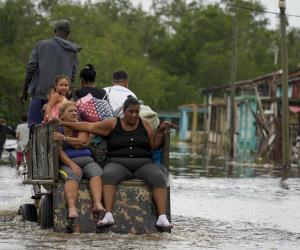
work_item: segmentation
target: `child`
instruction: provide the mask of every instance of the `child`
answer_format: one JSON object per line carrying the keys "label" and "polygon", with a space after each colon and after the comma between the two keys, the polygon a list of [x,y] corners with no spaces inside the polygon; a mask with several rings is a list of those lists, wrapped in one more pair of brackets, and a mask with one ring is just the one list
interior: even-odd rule
{"label": "child", "polygon": [[[17,158],[17,162],[16,163],[18,169],[21,163],[22,163],[23,153],[23,152],[26,147],[28,143],[29,137],[29,130],[27,122],[27,114],[23,114],[25,115],[22,115],[22,123],[17,125],[16,132],[17,146],[17,150],[16,154]],[[26,158],[28,161],[28,152],[26,152]]]}
{"label": "child", "polygon": [[70,90],[70,86],[68,77],[64,75],[60,75],[56,77],[54,85],[54,93],[52,93],[52,95],[50,90],[49,96],[49,100],[46,107],[45,114],[44,122],[47,122],[52,120],[53,119],[58,119],[59,117],[59,109],[62,105],[64,103],[69,100],[68,99]]}

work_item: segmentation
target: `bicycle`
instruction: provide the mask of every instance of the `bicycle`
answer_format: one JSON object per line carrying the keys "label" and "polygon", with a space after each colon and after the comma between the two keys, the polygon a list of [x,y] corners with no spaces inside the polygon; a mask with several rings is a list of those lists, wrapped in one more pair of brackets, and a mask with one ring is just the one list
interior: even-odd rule
{"label": "bicycle", "polygon": [[14,155],[13,154],[14,151],[16,151],[15,144],[8,144],[10,145],[5,145],[5,147],[4,147],[7,152],[9,153],[9,157],[8,158],[10,167],[15,168],[16,164],[16,159]]}
{"label": "bicycle", "polygon": [[21,172],[24,177],[24,180],[27,174],[28,158],[29,157],[28,154],[29,144],[27,144],[23,150],[22,153],[22,158],[20,163],[19,161],[17,168],[18,166],[18,168]]}

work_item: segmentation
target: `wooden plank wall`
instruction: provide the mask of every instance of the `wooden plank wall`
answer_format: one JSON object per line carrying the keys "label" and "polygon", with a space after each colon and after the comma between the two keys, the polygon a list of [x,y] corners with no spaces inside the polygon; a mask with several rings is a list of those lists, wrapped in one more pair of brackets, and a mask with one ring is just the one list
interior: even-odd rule
{"label": "wooden plank wall", "polygon": [[48,127],[48,133],[51,138],[51,139],[48,140],[48,163],[49,174],[50,172],[53,179],[54,178],[56,180],[58,179],[59,157],[59,143],[52,140],[53,134],[56,131],[58,131],[58,123],[53,123],[53,125]]}
{"label": "wooden plank wall", "polygon": [[163,152],[163,157],[162,162],[165,167],[169,170],[169,154],[170,138],[170,130],[168,129],[164,131],[164,135]]}
{"label": "wooden plank wall", "polygon": [[[162,151],[163,151],[162,162],[165,167],[167,170],[168,173],[170,171],[169,166],[169,159],[170,141],[170,130],[168,129],[167,128],[164,132],[164,141]],[[167,189],[167,214],[166,212],[167,217],[171,223],[171,201],[170,194],[171,196],[170,190],[170,186],[168,186]]]}
{"label": "wooden plank wall", "polygon": [[36,126],[33,131],[30,141],[30,148],[28,170],[28,179],[33,180],[58,179],[58,168],[59,160],[58,149],[59,151],[58,142],[53,142],[53,132],[58,130],[58,122],[51,122],[43,126]]}
{"label": "wooden plank wall", "polygon": [[[32,179],[33,175],[33,158],[30,156],[28,160],[27,171],[27,179]],[[29,155],[32,155],[33,149],[33,144],[34,146],[32,139],[32,135],[29,140],[29,146],[28,151],[30,152]]]}
{"label": "wooden plank wall", "polygon": [[30,153],[30,158],[32,158],[32,179],[36,179],[37,177],[38,168],[38,164],[37,159],[38,159],[37,150],[37,128],[34,128],[32,134],[32,151]]}

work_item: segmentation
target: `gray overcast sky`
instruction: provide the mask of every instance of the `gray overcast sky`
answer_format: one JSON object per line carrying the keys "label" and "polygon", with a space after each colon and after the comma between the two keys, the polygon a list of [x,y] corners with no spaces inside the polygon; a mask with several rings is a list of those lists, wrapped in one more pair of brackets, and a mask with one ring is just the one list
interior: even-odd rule
{"label": "gray overcast sky", "polygon": [[[286,13],[300,16],[300,0],[285,0],[286,2]],[[260,1],[266,8],[266,10],[274,12],[279,12],[278,1],[279,0],[260,0]],[[278,24],[279,20],[276,15],[272,14],[266,14],[266,17],[269,18],[271,28],[275,28]],[[143,7],[146,11],[149,7],[152,1],[150,0],[131,0],[134,5],[141,3]],[[300,17],[289,17],[288,20],[289,20],[289,24],[290,26],[300,28]],[[210,2],[215,3],[220,1],[218,0],[205,0],[205,2]]]}

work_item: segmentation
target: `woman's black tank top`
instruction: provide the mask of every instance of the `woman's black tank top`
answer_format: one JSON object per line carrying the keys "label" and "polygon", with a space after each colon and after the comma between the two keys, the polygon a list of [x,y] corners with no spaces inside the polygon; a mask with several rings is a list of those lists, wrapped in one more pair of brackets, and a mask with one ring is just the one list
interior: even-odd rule
{"label": "woman's black tank top", "polygon": [[122,127],[121,123],[120,118],[117,118],[117,122],[115,127],[112,131],[108,138],[108,156],[111,157],[134,158],[151,158],[151,154],[150,149],[151,151],[150,141],[147,134],[147,132],[140,117],[138,125],[136,129],[132,131],[125,131]]}

